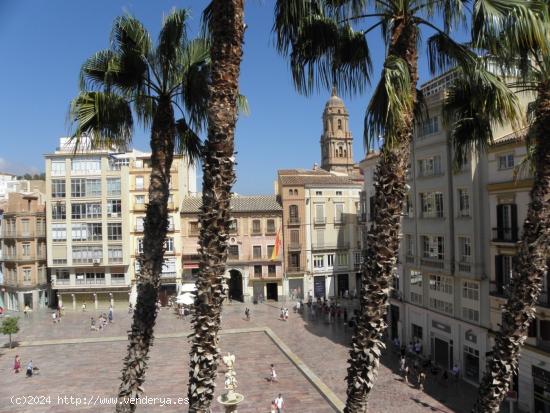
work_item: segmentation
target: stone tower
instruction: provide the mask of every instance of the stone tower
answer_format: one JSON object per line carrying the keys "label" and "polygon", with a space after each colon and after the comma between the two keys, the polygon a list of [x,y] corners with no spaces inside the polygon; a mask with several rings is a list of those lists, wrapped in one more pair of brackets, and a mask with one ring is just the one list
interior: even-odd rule
{"label": "stone tower", "polygon": [[326,104],[323,114],[323,133],[320,140],[321,146],[321,168],[325,170],[344,173],[350,173],[354,168],[352,149],[352,136],[349,130],[348,120],[349,116],[342,99],[336,95],[336,88],[333,88],[332,95]]}

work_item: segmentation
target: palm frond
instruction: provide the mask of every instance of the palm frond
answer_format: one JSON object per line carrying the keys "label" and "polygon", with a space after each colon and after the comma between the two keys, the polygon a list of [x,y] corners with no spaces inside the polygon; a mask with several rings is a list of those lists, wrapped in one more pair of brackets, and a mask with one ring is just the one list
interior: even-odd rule
{"label": "palm frond", "polygon": [[526,149],[526,155],[517,166],[514,167],[513,175],[515,180],[517,180],[531,176],[534,176],[536,171],[536,149],[535,139],[529,134],[531,133],[526,133],[525,139]]}
{"label": "palm frond", "polygon": [[156,98],[140,91],[136,91],[135,95],[133,97],[133,107],[136,114],[138,120],[145,128],[149,128],[152,124],[153,119],[155,113],[157,109],[157,102]]}
{"label": "palm frond", "polygon": [[466,5],[471,1],[467,0],[425,0],[420,7],[425,7],[427,15],[430,19],[435,16],[440,16],[443,23],[443,29],[445,33],[449,34],[452,28],[458,27],[459,25],[465,26],[466,22]]}
{"label": "palm frond", "polygon": [[177,58],[183,47],[187,42],[186,24],[189,14],[187,10],[181,9],[177,10],[175,9],[164,18],[163,24],[160,33],[156,53],[164,78],[168,77],[171,70],[177,70],[176,65]]}
{"label": "palm frond", "polygon": [[241,113],[247,116],[250,114],[250,109],[249,105],[248,100],[245,95],[239,94],[238,93],[237,100],[237,105],[239,113]]}
{"label": "palm frond", "polygon": [[109,83],[108,76],[112,66],[112,61],[116,58],[116,54],[112,50],[106,49],[97,52],[85,61],[81,68],[79,76],[80,90],[86,90],[105,87]]}
{"label": "palm frond", "polygon": [[120,147],[125,148],[131,140],[133,128],[133,121],[131,109],[125,98],[115,94],[92,91],[90,92],[81,92],[71,103],[69,112],[69,116],[72,122],[74,131],[72,135],[74,139],[78,140],[83,136],[90,137],[92,149],[103,149],[115,147]]}
{"label": "palm frond", "polygon": [[139,20],[128,14],[117,17],[114,22],[111,34],[111,43],[113,50],[119,52],[132,51],[143,56],[148,56],[152,49],[152,42],[148,32]]}
{"label": "palm frond", "polygon": [[197,134],[190,127],[184,118],[176,120],[176,143],[175,147],[176,153],[185,155],[188,158],[190,165],[202,159],[203,149],[203,143]]}
{"label": "palm frond", "polygon": [[276,49],[283,55],[289,55],[300,34],[301,27],[308,24],[314,18],[320,18],[324,17],[321,1],[317,0],[278,0],[275,4],[275,18],[273,30],[276,36]]}
{"label": "palm frond", "polygon": [[477,70],[467,73],[458,69],[458,75],[453,85],[449,88],[444,105],[444,120],[451,130],[450,137],[454,151],[454,165],[459,168],[467,159],[468,154],[473,150],[484,151],[488,145],[493,142],[493,127],[497,125],[502,126],[511,124],[514,129],[520,128],[522,121],[521,113],[517,96],[511,89],[507,87],[504,81],[480,64]]}
{"label": "palm frond", "polygon": [[444,33],[436,33],[429,38],[427,42],[428,57],[429,69],[432,74],[438,74],[460,65],[464,70],[475,70],[477,63],[477,57],[475,53],[470,50],[468,46],[456,42],[449,36]]}
{"label": "palm frond", "polygon": [[405,114],[410,113],[414,108],[415,101],[410,77],[410,73],[406,62],[402,59],[393,55],[389,55],[386,59],[382,75],[379,83],[376,88],[370,101],[365,118],[365,143],[366,147],[372,147],[375,141],[383,136],[385,147],[389,149],[395,145],[405,124]]}

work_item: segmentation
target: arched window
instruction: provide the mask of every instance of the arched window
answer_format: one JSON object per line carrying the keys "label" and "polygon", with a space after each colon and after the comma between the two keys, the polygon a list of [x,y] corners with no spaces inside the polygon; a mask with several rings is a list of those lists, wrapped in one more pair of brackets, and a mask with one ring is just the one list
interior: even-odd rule
{"label": "arched window", "polygon": [[341,130],[342,128],[342,122],[340,118],[339,120],[338,118],[337,123],[338,130]]}
{"label": "arched window", "polygon": [[343,149],[341,145],[339,148],[339,157],[343,157]]}

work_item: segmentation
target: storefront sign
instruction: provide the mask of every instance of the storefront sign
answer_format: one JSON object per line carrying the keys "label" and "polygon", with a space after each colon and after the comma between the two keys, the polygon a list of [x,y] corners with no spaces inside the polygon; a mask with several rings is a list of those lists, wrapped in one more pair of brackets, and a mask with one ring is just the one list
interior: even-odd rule
{"label": "storefront sign", "polygon": [[447,325],[440,322],[438,322],[434,320],[432,320],[432,327],[439,330],[443,331],[450,334],[451,332],[451,327]]}

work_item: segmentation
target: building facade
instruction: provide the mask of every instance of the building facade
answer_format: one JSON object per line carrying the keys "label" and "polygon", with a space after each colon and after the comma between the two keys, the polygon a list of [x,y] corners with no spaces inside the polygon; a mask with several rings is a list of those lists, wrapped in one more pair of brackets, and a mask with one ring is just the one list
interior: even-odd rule
{"label": "building facade", "polygon": [[26,193],[10,192],[4,207],[3,220],[0,235],[0,241],[2,253],[0,260],[0,269],[4,276],[0,296],[0,305],[8,310],[21,311],[27,306],[34,310],[47,306],[49,299],[46,254],[46,221],[44,195],[38,192],[32,193]]}
{"label": "building facade", "polygon": [[[282,226],[282,208],[274,195],[242,196],[234,195],[231,200],[231,209],[232,223],[229,235],[228,246],[228,255],[225,275],[227,279],[229,296],[234,300],[246,302],[251,302],[262,297],[268,300],[279,301],[283,296],[283,289],[282,244],[279,250],[279,254],[274,253],[277,235],[280,231]],[[183,275],[184,283],[195,283],[198,272],[199,263],[198,248],[199,224],[199,213],[202,202],[200,197],[184,197],[181,206],[181,231],[183,238]]]}

